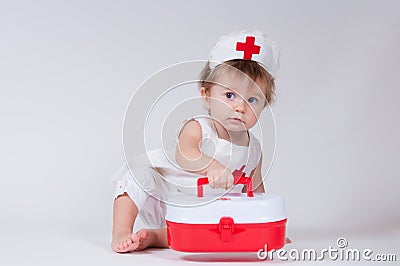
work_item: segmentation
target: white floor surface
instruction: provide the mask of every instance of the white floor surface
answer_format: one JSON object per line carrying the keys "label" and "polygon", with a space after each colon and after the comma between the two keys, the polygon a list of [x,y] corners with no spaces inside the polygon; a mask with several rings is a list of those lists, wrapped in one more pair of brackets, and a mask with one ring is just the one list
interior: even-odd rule
{"label": "white floor surface", "polygon": [[[282,261],[275,257],[274,260],[259,260],[256,253],[208,253],[204,254],[179,252],[168,249],[150,249],[143,251],[124,254],[116,254],[109,247],[110,239],[109,235],[92,234],[64,233],[60,235],[53,232],[31,232],[16,235],[11,232],[2,233],[0,252],[0,265],[129,265],[206,265],[211,263],[215,265],[248,265],[273,264],[277,263],[281,265],[335,265],[339,263],[347,265],[399,265],[400,257],[400,232],[397,231],[360,236],[348,234],[345,237],[348,242],[348,248],[363,250],[368,248],[373,251],[371,258],[376,254],[395,254],[397,261],[393,262],[368,262],[362,259],[358,261],[333,261],[327,255],[323,261],[292,261],[286,253],[287,261]],[[284,247],[288,251],[294,249],[300,250],[313,248],[318,252],[325,248],[337,248],[336,242],[337,236],[313,236],[302,233],[294,233],[290,236],[295,242]]]}

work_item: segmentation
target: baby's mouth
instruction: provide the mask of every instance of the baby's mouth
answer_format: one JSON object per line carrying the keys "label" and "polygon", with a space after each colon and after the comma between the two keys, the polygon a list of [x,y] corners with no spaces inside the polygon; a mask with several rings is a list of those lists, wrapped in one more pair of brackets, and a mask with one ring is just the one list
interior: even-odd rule
{"label": "baby's mouth", "polygon": [[243,122],[243,120],[239,118],[235,117],[236,118],[231,118],[231,119],[236,121],[244,123]]}

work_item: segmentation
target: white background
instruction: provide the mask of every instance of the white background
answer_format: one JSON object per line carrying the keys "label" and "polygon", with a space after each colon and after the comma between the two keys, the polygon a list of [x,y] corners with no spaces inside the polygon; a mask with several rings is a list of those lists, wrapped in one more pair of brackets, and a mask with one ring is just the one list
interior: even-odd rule
{"label": "white background", "polygon": [[115,1],[0,1],[0,135],[1,189],[0,264],[9,265],[93,264],[176,263],[189,264],[193,261],[246,262],[254,260],[254,256],[183,255],[169,250],[152,250],[136,254],[116,255],[109,249],[114,188],[111,177],[123,162],[122,135],[123,117],[134,90],[149,76],[170,65],[189,60],[204,60],[220,35],[243,29],[259,29],[276,41],[282,54],[277,84],[277,102],[273,106],[277,129],[277,144],[276,157],[266,183],[267,190],[282,195],[286,201],[288,217],[288,236],[294,240],[292,247],[327,248],[341,236],[346,237],[353,248],[373,248],[378,253],[398,253],[400,232],[399,189],[399,90],[400,2],[392,1],[202,1],[178,1],[153,2]]}

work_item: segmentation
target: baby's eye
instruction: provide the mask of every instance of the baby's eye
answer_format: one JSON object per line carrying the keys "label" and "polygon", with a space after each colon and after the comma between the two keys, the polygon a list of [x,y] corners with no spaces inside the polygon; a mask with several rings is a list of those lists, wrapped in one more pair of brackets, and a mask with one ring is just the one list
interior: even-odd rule
{"label": "baby's eye", "polygon": [[248,99],[248,102],[251,103],[256,103],[257,101],[258,100],[254,97],[252,97]]}
{"label": "baby's eye", "polygon": [[228,99],[232,99],[236,96],[232,93],[228,92],[227,94],[226,92],[226,96]]}

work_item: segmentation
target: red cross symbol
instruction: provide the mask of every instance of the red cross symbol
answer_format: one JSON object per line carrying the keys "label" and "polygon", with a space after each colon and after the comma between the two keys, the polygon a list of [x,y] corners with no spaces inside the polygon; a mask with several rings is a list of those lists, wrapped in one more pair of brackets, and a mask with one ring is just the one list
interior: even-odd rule
{"label": "red cross symbol", "polygon": [[237,42],[236,49],[238,51],[244,51],[243,59],[247,60],[251,60],[253,54],[258,54],[260,53],[260,49],[261,47],[257,45],[254,45],[255,39],[255,37],[253,36],[246,36],[246,41],[245,43]]}

